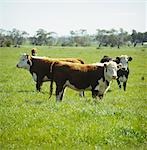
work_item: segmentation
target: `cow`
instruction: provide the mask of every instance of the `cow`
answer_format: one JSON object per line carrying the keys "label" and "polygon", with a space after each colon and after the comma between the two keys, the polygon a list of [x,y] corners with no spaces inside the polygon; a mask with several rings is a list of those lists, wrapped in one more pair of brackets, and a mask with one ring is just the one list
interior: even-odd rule
{"label": "cow", "polygon": [[37,56],[37,49],[35,48],[34,47],[31,51],[31,55],[33,56]]}
{"label": "cow", "polygon": [[107,56],[103,56],[103,57],[100,61],[100,63],[105,63],[106,62],[113,61],[117,63],[118,64],[120,64],[120,59],[115,58],[115,59],[111,57]]}
{"label": "cow", "polygon": [[58,59],[56,58],[52,59],[47,57],[43,57],[31,56],[27,54],[23,54],[20,59],[17,65],[15,65],[19,68],[22,68],[28,70],[31,74],[33,78],[36,83],[36,90],[40,92],[42,84],[42,83],[46,81],[50,81],[50,68],[51,64],[55,61],[64,61],[74,63],[79,63],[84,64],[84,63],[81,59],[75,58],[58,58]]}
{"label": "cow", "polygon": [[66,87],[70,87],[72,89],[80,91],[90,90],[92,93],[92,97],[94,98],[98,98],[98,96],[101,100],[108,89],[109,89],[112,79],[116,79],[117,77],[117,65],[114,61],[110,61],[110,62],[103,63],[87,64],[76,64],[64,62],[55,62],[51,65],[50,72],[52,73],[51,77],[50,88],[50,97],[52,96],[53,86],[53,82],[55,82],[56,86],[56,101],[62,101],[64,90]]}
{"label": "cow", "polygon": [[125,55],[121,55],[121,56],[115,58],[119,60],[122,65],[122,68],[118,70],[117,74],[118,74],[117,82],[120,89],[121,89],[121,84],[123,84],[123,88],[125,92],[126,91],[126,87],[129,74],[129,64],[128,64],[130,60],[131,62],[133,58],[129,56]]}
{"label": "cow", "polygon": [[121,88],[123,83],[123,90],[126,91],[126,86],[129,74],[129,69],[128,62],[131,61],[132,61],[132,57],[126,55],[122,55],[120,56],[119,56],[114,59],[108,56],[104,56],[101,60],[100,62],[104,62],[103,63],[105,62],[112,61],[112,60],[118,63],[121,63],[122,66],[121,67],[117,72],[118,77],[117,80],[118,85],[121,90]]}

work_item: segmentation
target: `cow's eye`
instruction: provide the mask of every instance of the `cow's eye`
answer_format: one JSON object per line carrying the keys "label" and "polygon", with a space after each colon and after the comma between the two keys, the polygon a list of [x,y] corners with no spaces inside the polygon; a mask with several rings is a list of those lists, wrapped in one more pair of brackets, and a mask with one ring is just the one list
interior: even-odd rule
{"label": "cow's eye", "polygon": [[108,70],[111,72],[113,70],[109,68]]}

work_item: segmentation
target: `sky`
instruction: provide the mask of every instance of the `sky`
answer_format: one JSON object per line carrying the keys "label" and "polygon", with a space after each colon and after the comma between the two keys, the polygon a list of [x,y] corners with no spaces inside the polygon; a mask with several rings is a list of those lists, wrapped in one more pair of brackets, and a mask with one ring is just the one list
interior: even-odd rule
{"label": "sky", "polygon": [[11,30],[15,28],[22,31],[23,30],[27,32],[31,35],[35,35],[36,31],[41,28],[49,32],[55,32],[59,35],[69,35],[71,30],[75,31],[82,29],[86,29],[89,34],[95,34],[97,29],[104,29],[109,30],[113,28],[118,29],[122,28],[127,31],[130,32],[134,29],[139,32],[143,32],[147,31],[147,0],[0,0],[0,28],[7,30]]}

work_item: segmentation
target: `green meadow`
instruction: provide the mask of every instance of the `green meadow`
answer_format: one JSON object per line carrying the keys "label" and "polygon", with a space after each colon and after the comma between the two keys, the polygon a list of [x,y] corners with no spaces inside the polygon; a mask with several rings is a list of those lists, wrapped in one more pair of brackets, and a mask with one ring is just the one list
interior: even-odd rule
{"label": "green meadow", "polygon": [[119,89],[116,80],[112,82],[111,87],[102,100],[95,100],[91,98],[91,93],[87,91],[84,98],[79,97],[79,92],[67,88],[64,94],[63,100],[61,103],[57,103],[53,94],[50,100],[49,97],[49,82],[44,83],[42,87],[42,92],[37,93],[35,89],[35,84],[30,73],[27,70],[15,68],[22,53],[30,53],[32,46],[24,46],[20,48],[0,48],[0,149],[3,150],[12,149],[21,150],[26,149],[75,150],[105,150],[109,149],[124,150],[129,149],[143,150],[147,149],[147,48],[143,47],[130,48],[126,47],[121,47],[120,49],[114,48],[105,48],[97,49],[94,47],[37,47],[39,56],[58,57],[76,57],[83,59],[87,63],[94,63],[99,61],[105,55],[111,56],[113,57],[125,54],[132,57],[134,59],[129,63],[130,73],[126,92]]}

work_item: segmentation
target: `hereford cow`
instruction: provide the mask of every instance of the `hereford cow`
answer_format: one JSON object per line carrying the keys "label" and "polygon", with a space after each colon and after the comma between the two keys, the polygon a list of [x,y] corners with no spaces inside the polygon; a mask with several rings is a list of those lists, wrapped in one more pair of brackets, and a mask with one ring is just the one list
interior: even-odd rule
{"label": "hereford cow", "polygon": [[77,64],[62,62],[55,62],[52,64],[50,72],[52,73],[50,88],[50,97],[51,97],[53,89],[53,80],[56,84],[56,99],[57,101],[61,101],[63,97],[64,90],[66,87],[70,87],[72,89],[80,91],[89,90],[92,92],[92,97],[94,98],[99,97],[100,99],[103,98],[104,93],[108,90],[111,80],[117,78],[117,65],[115,62],[111,61],[103,64],[86,64],[80,65],[82,64]]}
{"label": "hereford cow", "polygon": [[40,57],[32,56],[25,54],[23,54],[20,59],[20,60],[17,65],[18,68],[23,68],[28,70],[31,74],[33,78],[36,83],[36,87],[37,91],[40,91],[42,83],[46,81],[49,81],[50,79],[50,65],[55,61],[64,61],[74,63],[79,63],[83,64],[84,62],[82,60],[74,58],[64,58],[56,59],[52,59],[45,57]]}
{"label": "hereford cow", "polygon": [[34,47],[31,51],[32,56],[37,56],[37,49],[35,48]]}
{"label": "hereford cow", "polygon": [[129,69],[128,62],[131,61],[132,61],[132,57],[130,57],[126,55],[122,55],[118,57],[115,58],[117,59],[114,59],[108,56],[104,56],[101,60],[100,62],[107,62],[111,60],[112,60],[118,63],[121,63],[122,67],[117,71],[118,79],[117,77],[117,82],[120,89],[121,89],[121,85],[123,84],[123,88],[125,92],[126,90],[126,86],[129,74]]}

